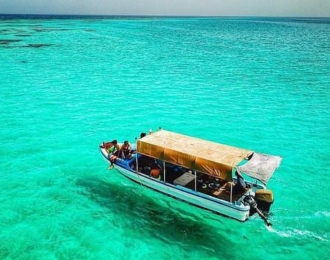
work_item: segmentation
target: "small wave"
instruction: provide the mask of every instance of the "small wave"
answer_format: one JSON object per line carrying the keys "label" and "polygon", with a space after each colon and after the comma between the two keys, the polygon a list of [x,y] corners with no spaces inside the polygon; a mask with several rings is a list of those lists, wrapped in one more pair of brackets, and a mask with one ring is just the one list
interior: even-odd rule
{"label": "small wave", "polygon": [[330,217],[330,212],[326,211],[317,211],[316,213],[315,211],[315,216],[318,217]]}
{"label": "small wave", "polygon": [[298,237],[296,236],[305,237],[313,238],[326,242],[330,242],[329,240],[324,237],[323,237],[312,232],[307,230],[302,230],[296,229],[284,231],[280,231],[273,228],[274,227],[269,226],[268,228],[267,226],[268,231],[275,233],[282,237]]}

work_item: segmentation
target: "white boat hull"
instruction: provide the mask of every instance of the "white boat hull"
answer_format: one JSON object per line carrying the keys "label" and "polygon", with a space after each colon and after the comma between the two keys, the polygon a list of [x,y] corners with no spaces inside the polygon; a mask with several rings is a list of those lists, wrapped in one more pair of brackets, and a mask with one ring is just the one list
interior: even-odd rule
{"label": "white boat hull", "polygon": [[[159,192],[204,209],[241,221],[245,221],[256,212],[267,224],[271,225],[264,213],[268,213],[270,206],[274,201],[272,192],[266,189],[265,185],[274,172],[278,168],[281,161],[281,157],[257,153],[254,151],[216,143],[160,129],[158,132],[141,135],[141,139],[137,139],[136,146],[129,151],[128,158],[120,154],[122,149],[118,147],[117,141],[102,143],[100,149],[103,155],[107,160],[111,160],[121,174],[133,181]],[[243,172],[256,182],[245,181],[241,173]],[[109,158],[108,150],[114,145],[116,147]],[[234,171],[237,178],[232,177]]]}
{"label": "white boat hull", "polygon": [[174,185],[160,181],[146,175],[137,173],[137,172],[128,170],[119,166],[116,166],[116,169],[123,175],[133,181],[141,184],[152,189],[167,195],[201,208],[206,209],[219,214],[241,221],[246,221],[249,217],[250,210],[250,206],[246,206],[241,203],[237,204],[218,199],[210,196],[184,187],[179,185]]}

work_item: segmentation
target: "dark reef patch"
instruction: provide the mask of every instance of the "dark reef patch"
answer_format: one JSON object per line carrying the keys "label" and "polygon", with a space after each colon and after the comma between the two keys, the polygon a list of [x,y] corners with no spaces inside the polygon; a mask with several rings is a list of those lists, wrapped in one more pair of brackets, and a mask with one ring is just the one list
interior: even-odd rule
{"label": "dark reef patch", "polygon": [[91,29],[83,29],[83,31],[88,32],[95,32],[97,30]]}
{"label": "dark reef patch", "polygon": [[36,32],[46,32],[61,31],[68,31],[73,29],[61,28],[47,28],[37,27],[33,27],[35,28],[31,28]]}
{"label": "dark reef patch", "polygon": [[52,46],[54,44],[29,44],[25,46],[22,47],[33,48],[39,48]]}
{"label": "dark reef patch", "polygon": [[2,45],[6,45],[12,43],[19,42],[22,40],[14,39],[0,39],[0,44]]}

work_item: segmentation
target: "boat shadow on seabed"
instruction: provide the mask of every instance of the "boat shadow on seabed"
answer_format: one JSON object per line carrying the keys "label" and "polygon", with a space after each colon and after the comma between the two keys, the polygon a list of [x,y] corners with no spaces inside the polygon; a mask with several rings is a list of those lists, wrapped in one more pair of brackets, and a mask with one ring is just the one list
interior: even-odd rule
{"label": "boat shadow on seabed", "polygon": [[[216,252],[219,248],[219,241],[225,245],[230,242],[225,235],[220,234],[218,230],[208,225],[206,221],[200,216],[198,220],[196,215],[192,217],[180,214],[164,206],[167,203],[158,203],[153,199],[147,196],[140,196],[135,184],[132,187],[108,182],[97,178],[91,178],[89,179],[78,179],[76,185],[83,188],[82,194],[106,209],[105,212],[109,211],[109,214],[118,214],[117,219],[133,219],[130,222],[132,226],[126,228],[136,230],[131,235],[135,233],[138,239],[144,239],[139,234],[146,232],[159,237],[159,239],[169,241],[169,243],[184,241],[187,244],[203,244],[203,250]],[[217,220],[218,224],[222,221]]]}

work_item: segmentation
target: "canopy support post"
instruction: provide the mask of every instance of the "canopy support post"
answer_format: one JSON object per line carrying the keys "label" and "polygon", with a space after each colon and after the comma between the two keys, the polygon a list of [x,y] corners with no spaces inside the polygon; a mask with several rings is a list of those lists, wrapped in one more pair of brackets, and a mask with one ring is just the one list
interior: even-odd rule
{"label": "canopy support post", "polygon": [[163,168],[164,178],[164,182],[166,182],[166,170],[165,165],[166,167],[165,162],[164,160],[163,162]]}
{"label": "canopy support post", "polygon": [[194,171],[195,177],[195,193],[197,190],[197,174],[196,170]]}
{"label": "canopy support post", "polygon": [[137,140],[138,142],[137,138],[135,138],[136,146],[136,172],[140,172],[137,170],[139,169],[138,164],[138,158],[137,145]]}

